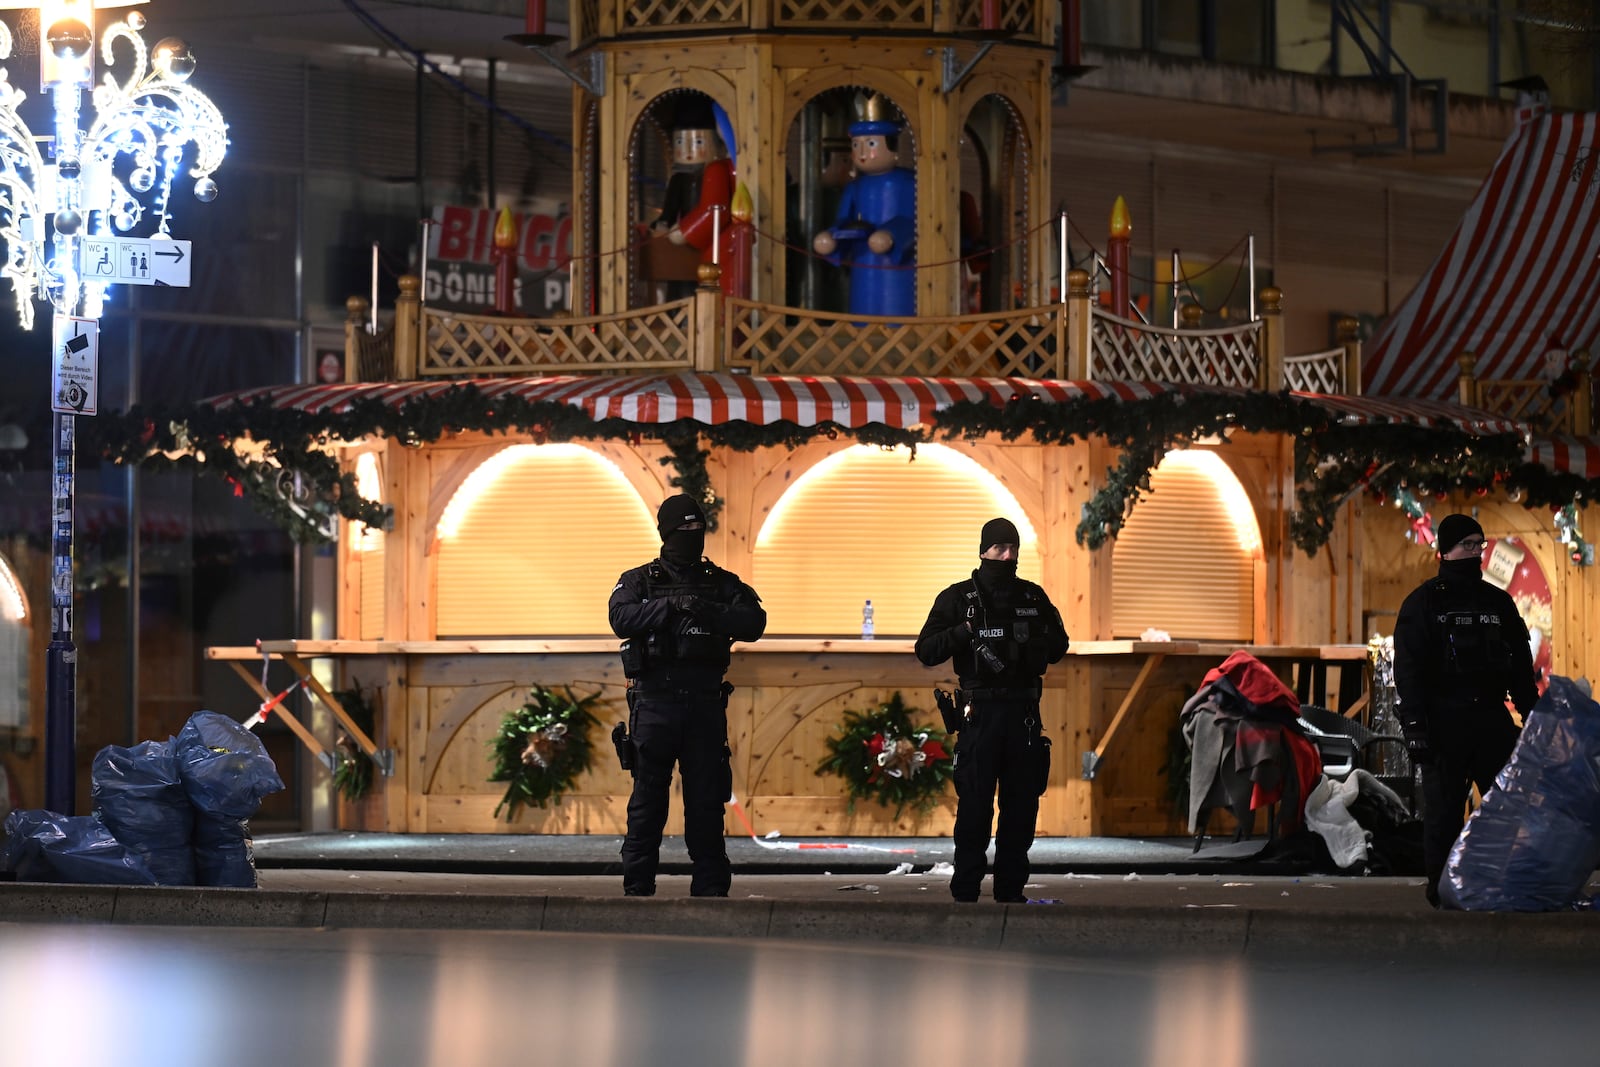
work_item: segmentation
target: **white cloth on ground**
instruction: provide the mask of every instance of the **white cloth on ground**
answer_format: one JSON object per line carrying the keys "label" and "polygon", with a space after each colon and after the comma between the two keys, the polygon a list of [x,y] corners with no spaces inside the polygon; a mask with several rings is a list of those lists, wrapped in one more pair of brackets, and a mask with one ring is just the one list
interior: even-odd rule
{"label": "white cloth on ground", "polygon": [[1307,800],[1304,813],[1306,825],[1322,837],[1336,866],[1342,869],[1350,867],[1367,859],[1369,854],[1369,836],[1348,809],[1360,792],[1359,774],[1352,774],[1343,782],[1323,775]]}

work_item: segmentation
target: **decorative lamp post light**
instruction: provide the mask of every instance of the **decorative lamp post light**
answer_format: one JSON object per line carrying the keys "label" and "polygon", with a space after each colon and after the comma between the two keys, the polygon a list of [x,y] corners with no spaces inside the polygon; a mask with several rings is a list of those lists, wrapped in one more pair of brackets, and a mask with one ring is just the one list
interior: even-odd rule
{"label": "decorative lamp post light", "polygon": [[[186,83],[196,64],[186,43],[170,37],[148,49],[141,34],[145,16],[134,11],[105,27],[98,50],[105,65],[132,69],[123,78],[110,71],[95,85],[95,10],[136,6],[146,0],[0,0],[0,9],[38,10],[41,91],[52,103],[53,128],[49,137],[35,138],[18,111],[26,97],[0,66],[0,238],[6,246],[0,276],[12,282],[23,329],[33,328],[33,300],[47,300],[53,308],[51,642],[47,653],[45,807],[70,815],[75,807],[76,650],[72,639],[75,418],[97,411],[98,324],[107,290],[114,284],[189,285],[189,242],[173,240],[169,229],[172,192],[182,181],[202,203],[216,199],[217,187],[210,177],[227,150],[227,128],[216,106]],[[12,58],[12,32],[0,22],[0,61]],[[91,90],[92,122],[83,130],[82,92]]]}

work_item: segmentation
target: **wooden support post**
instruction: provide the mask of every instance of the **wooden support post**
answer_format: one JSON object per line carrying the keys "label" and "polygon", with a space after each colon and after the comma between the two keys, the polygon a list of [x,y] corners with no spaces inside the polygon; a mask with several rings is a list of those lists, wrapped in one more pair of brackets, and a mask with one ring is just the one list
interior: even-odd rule
{"label": "wooden support post", "polygon": [[1285,328],[1282,313],[1282,290],[1276,287],[1269,286],[1261,291],[1262,306],[1261,311],[1263,325],[1260,334],[1260,373],[1257,384],[1258,389],[1273,392],[1281,391],[1285,387],[1284,372],[1284,360],[1286,355]]}
{"label": "wooden support post", "polygon": [[1475,375],[1476,355],[1469,351],[1460,353],[1457,359],[1460,370],[1458,381],[1458,400],[1463,405],[1471,407],[1478,406],[1478,393]]}
{"label": "wooden support post", "polygon": [[1361,395],[1361,353],[1360,322],[1353,317],[1346,316],[1339,319],[1336,326],[1337,339],[1344,349],[1343,376],[1344,394],[1353,396]]}
{"label": "wooden support post", "polygon": [[346,303],[347,315],[345,327],[344,381],[349,382],[361,381],[360,362],[361,344],[359,335],[365,331],[370,315],[370,303],[364,296],[350,296]]}
{"label": "wooden support post", "polygon": [[1084,753],[1082,773],[1085,779],[1094,779],[1099,764],[1122,723],[1142,693],[1150,678],[1165,658],[1165,653],[1149,653],[1137,676],[1096,747],[1091,751]]}
{"label": "wooden support post", "polygon": [[424,341],[421,332],[420,280],[414,275],[407,274],[400,277],[398,283],[400,292],[397,301],[394,328],[394,373],[397,381],[415,380],[420,362],[421,347]]}
{"label": "wooden support post", "polygon": [[340,703],[313,674],[307,664],[298,656],[285,654],[282,658],[303,682],[333,713],[341,725],[368,757],[388,774],[392,773],[392,766],[373,741],[350,717]]}
{"label": "wooden support post", "polygon": [[1080,381],[1090,380],[1093,375],[1092,340],[1092,314],[1089,273],[1080,269],[1069,270],[1067,278],[1066,355],[1065,377],[1069,380]]}
{"label": "wooden support post", "polygon": [[[319,759],[324,759],[326,755],[324,748],[306,726],[300,722],[284,705],[278,704],[279,717],[303,744]],[[263,703],[270,703],[275,697],[238,661],[229,661],[228,666],[261,698]]]}
{"label": "wooden support post", "polygon": [[725,300],[720,287],[720,268],[713,264],[702,264],[699,269],[701,284],[695,291],[691,309],[692,325],[692,347],[695,370],[701,372],[715,372],[724,368],[723,352]]}

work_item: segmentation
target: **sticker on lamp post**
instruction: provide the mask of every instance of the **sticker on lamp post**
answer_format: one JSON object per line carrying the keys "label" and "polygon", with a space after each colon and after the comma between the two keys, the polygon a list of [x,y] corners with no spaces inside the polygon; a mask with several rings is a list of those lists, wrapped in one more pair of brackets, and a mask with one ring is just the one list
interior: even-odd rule
{"label": "sticker on lamp post", "polygon": [[71,415],[97,415],[98,327],[96,320],[57,315],[54,320],[52,412]]}

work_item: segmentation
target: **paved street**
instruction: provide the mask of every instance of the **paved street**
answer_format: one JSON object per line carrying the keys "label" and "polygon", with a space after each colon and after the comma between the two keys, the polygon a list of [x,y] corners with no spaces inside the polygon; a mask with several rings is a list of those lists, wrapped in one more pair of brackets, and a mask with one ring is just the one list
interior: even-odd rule
{"label": "paved street", "polygon": [[[78,1067],[295,1067],[378,1065],[393,1067],[494,1067],[512,1063],[729,1067],[908,1064],[1215,1067],[1453,1064],[1591,1063],[1600,1028],[1588,1003],[1600,966],[1517,962],[1463,966],[1425,957],[1374,963],[1349,957],[1338,943],[1298,956],[1007,952],[858,940],[809,941],[474,930],[267,929],[0,924],[0,1018],[9,1063]],[[631,908],[642,920],[653,907]]]}
{"label": "paved street", "polygon": [[[1419,879],[1264,872],[1286,864],[1242,859],[1238,845],[1198,857],[1181,841],[1061,841],[1041,850],[1027,905],[953,904],[947,894],[947,840],[855,841],[851,847],[782,850],[730,841],[739,862],[729,900],[690,900],[686,873],[664,873],[655,899],[622,898],[612,839],[491,835],[394,841],[377,834],[263,837],[258,890],[0,884],[0,1016],[8,1062],[70,1067],[353,1065],[468,1067],[524,1062],[570,1065],[1062,1064],[1263,1065],[1587,1063],[1600,1029],[1586,1002],[1600,971],[1600,924],[1591,914],[1511,915],[1436,913],[1425,905]],[[665,869],[681,866],[681,842],[668,842]],[[783,873],[747,873],[760,857]]]}

